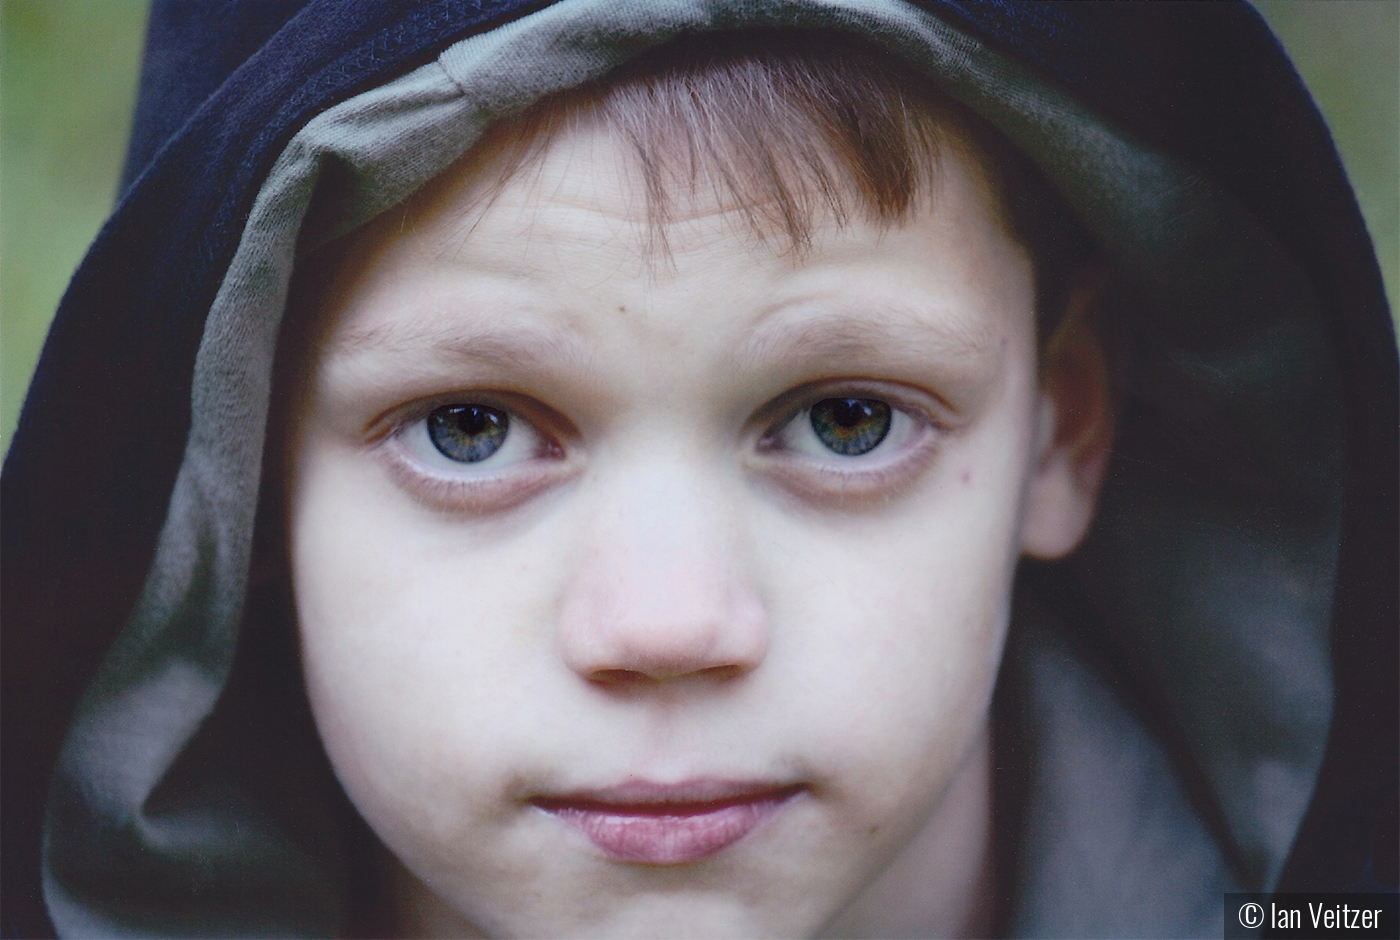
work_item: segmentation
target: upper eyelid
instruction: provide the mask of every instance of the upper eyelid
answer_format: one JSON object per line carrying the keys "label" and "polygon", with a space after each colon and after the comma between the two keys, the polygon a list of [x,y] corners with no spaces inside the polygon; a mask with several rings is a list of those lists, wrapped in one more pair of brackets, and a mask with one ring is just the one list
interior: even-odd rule
{"label": "upper eyelid", "polygon": [[[804,383],[782,393],[758,409],[748,423],[756,427],[762,439],[780,430],[814,404],[825,399],[846,397],[875,399],[887,402],[891,407],[938,429],[948,430],[947,405],[937,394],[905,387],[902,383],[866,378],[832,378]],[[371,442],[378,442],[402,433],[436,409],[451,404],[480,404],[501,409],[527,424],[543,437],[557,440],[579,436],[575,424],[557,410],[523,393],[491,389],[462,389],[435,394],[388,408],[367,421],[365,436]]]}
{"label": "upper eyelid", "polygon": [[[895,409],[943,430],[946,425],[934,408],[926,407],[914,400],[921,395],[911,389],[901,393],[899,384],[857,379],[847,380],[836,379],[804,384],[784,393],[762,408],[756,416],[756,423],[761,427],[763,436],[767,436],[782,429],[817,402],[833,398],[866,398],[885,402]],[[935,396],[922,392],[940,406],[946,404]]]}
{"label": "upper eyelid", "polygon": [[471,389],[436,394],[392,407],[375,416],[367,425],[367,438],[372,442],[388,439],[405,431],[426,418],[436,409],[455,404],[478,404],[508,412],[513,420],[518,420],[526,424],[543,437],[556,438],[573,433],[568,421],[552,409],[522,394],[495,390]]}

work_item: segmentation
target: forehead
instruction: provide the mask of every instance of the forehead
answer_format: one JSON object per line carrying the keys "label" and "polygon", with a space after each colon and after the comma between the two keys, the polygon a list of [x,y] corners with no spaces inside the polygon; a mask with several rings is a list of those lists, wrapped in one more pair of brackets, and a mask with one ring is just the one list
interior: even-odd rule
{"label": "forehead", "polygon": [[[490,138],[399,210],[386,214],[340,248],[334,272],[337,314],[324,324],[341,344],[360,345],[397,323],[408,333],[432,331],[436,322],[478,312],[505,317],[528,297],[562,312],[611,300],[622,322],[699,326],[751,332],[763,321],[784,321],[783,310],[822,298],[863,308],[889,326],[936,327],[968,346],[980,345],[1015,321],[1031,268],[1024,251],[1009,234],[983,168],[961,148],[947,147],[933,179],[907,213],[890,223],[823,209],[813,212],[810,244],[800,248],[764,227],[768,207],[743,200],[741,191],[701,176],[677,186],[664,219],[652,211],[641,169],[632,149],[599,124],[579,120],[521,166],[512,160],[510,142]],[[555,327],[580,326],[575,317],[563,316]],[[403,304],[404,295],[416,295],[422,304]]]}
{"label": "forehead", "polygon": [[[1020,244],[1008,234],[975,165],[951,150],[919,205],[890,225],[818,212],[805,250],[755,234],[745,209],[722,188],[687,190],[672,217],[659,223],[647,215],[630,149],[604,130],[584,124],[556,137],[530,165],[502,176],[498,152],[483,148],[424,190],[400,212],[389,213],[339,247],[320,297],[313,297],[312,360],[297,367],[329,400],[360,401],[371,387],[387,404],[476,388],[531,396],[585,425],[627,412],[655,416],[695,409],[697,419],[726,421],[800,385],[843,377],[909,383],[970,414],[1001,387],[1035,373],[1034,287],[1031,262]],[[665,239],[664,253],[655,248],[658,225]]]}

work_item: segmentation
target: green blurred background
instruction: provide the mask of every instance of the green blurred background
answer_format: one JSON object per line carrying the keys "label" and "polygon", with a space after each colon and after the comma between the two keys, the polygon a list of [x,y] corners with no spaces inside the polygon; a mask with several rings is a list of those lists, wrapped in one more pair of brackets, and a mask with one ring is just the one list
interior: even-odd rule
{"label": "green blurred background", "polygon": [[[50,318],[67,282],[112,205],[133,106],[148,0],[0,0],[0,452],[6,449]],[[1400,194],[1400,3],[1395,0],[1260,0],[1257,4],[1283,41],[1320,104],[1334,132],[1380,255],[1393,314],[1400,282]]]}

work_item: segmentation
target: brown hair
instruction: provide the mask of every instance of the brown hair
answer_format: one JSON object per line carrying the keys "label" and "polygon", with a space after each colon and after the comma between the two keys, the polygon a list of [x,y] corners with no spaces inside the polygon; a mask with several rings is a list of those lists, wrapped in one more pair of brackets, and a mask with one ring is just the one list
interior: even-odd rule
{"label": "brown hair", "polygon": [[1063,311],[1069,290],[1093,264],[1094,243],[1059,195],[1025,156],[989,124],[888,53],[844,34],[794,30],[749,30],[687,37],[643,54],[601,80],[540,100],[511,122],[516,143],[501,185],[575,120],[587,116],[632,145],[637,158],[656,245],[665,250],[663,223],[671,219],[676,193],[708,186],[735,204],[757,237],[785,236],[796,252],[808,247],[813,215],[830,211],[842,224],[855,213],[887,226],[916,210],[919,196],[936,178],[940,154],[953,147],[980,167],[1010,233],[1026,247],[1034,262],[1041,335],[1048,336]]}

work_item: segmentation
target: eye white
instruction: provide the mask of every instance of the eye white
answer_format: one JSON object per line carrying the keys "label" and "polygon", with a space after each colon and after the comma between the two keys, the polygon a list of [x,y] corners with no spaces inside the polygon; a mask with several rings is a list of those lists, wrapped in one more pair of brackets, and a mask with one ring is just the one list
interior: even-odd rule
{"label": "eye white", "polygon": [[890,427],[880,442],[863,454],[847,455],[832,449],[822,440],[813,426],[812,409],[815,402],[797,413],[781,428],[776,437],[781,449],[823,462],[848,463],[873,459],[897,452],[913,440],[920,428],[919,422],[906,412],[890,403]]}
{"label": "eye white", "polygon": [[403,447],[416,462],[436,475],[453,476],[480,476],[493,474],[537,457],[543,448],[543,438],[533,427],[516,413],[493,407],[493,410],[508,413],[509,421],[503,440],[495,451],[483,459],[468,462],[454,459],[446,454],[433,439],[429,426],[431,414],[419,419],[404,427],[399,436]]}

